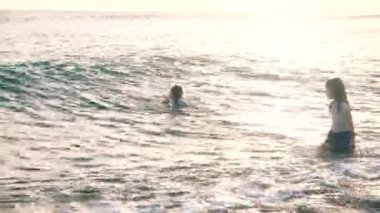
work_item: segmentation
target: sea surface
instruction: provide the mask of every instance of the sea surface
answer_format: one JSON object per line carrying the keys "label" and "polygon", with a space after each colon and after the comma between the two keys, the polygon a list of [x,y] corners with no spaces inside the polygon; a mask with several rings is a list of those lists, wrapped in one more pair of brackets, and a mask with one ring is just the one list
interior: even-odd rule
{"label": "sea surface", "polygon": [[[318,212],[335,213],[380,212],[380,16],[313,18],[296,19],[274,18],[257,18],[246,15],[197,15],[124,13],[38,12],[20,12],[0,11],[0,212],[42,213],[53,212],[92,212],[96,213],[151,212]],[[325,98],[324,84],[327,78],[340,77],[345,81],[351,105],[357,134],[357,147],[353,155],[334,155],[319,150],[319,146],[324,140],[330,125],[328,110],[329,100]],[[172,113],[160,103],[174,83],[182,86],[190,106],[181,113]]]}

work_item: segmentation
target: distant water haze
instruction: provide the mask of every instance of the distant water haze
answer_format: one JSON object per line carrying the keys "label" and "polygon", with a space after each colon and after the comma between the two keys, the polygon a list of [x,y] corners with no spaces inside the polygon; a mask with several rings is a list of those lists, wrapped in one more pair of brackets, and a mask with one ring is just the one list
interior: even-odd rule
{"label": "distant water haze", "polygon": [[220,12],[235,13],[248,13],[260,17],[299,17],[322,16],[334,16],[373,15],[380,14],[380,1],[374,0],[360,0],[362,1],[346,0],[162,0],[158,1],[154,0],[110,0],[106,1],[100,0],[49,0],[36,0],[32,1],[26,0],[0,0],[0,9],[33,10],[69,10],[92,11],[124,11],[157,12],[195,13],[216,13]]}

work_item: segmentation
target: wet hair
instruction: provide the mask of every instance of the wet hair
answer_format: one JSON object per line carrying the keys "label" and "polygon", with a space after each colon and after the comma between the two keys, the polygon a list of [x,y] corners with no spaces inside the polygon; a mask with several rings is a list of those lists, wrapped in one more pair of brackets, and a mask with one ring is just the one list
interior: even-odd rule
{"label": "wet hair", "polygon": [[[325,85],[327,89],[328,88],[331,89],[332,95],[332,97],[337,104],[337,110],[339,113],[341,103],[345,102],[347,103],[348,101],[347,96],[343,82],[340,78],[335,78],[327,80]],[[332,104],[330,104],[330,109],[331,111]]]}
{"label": "wet hair", "polygon": [[183,95],[183,91],[181,86],[177,85],[176,85],[172,87],[170,91],[171,95],[173,98],[175,103],[178,104],[179,104],[179,100],[181,99]]}

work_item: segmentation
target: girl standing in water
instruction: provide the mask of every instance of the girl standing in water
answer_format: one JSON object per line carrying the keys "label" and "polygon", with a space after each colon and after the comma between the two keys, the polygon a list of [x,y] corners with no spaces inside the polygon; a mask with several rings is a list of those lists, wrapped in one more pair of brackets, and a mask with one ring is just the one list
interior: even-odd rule
{"label": "girl standing in water", "polygon": [[172,110],[180,110],[180,109],[188,106],[188,104],[182,99],[183,95],[183,90],[181,86],[176,85],[171,88],[168,98],[166,96],[163,102],[163,103],[168,105]]}
{"label": "girl standing in water", "polygon": [[355,145],[355,136],[354,127],[352,119],[351,112],[344,85],[340,78],[334,78],[326,81],[326,94],[329,99],[333,99],[329,107],[330,115],[332,119],[332,125],[325,143],[329,149],[334,152],[346,152],[351,150]]}

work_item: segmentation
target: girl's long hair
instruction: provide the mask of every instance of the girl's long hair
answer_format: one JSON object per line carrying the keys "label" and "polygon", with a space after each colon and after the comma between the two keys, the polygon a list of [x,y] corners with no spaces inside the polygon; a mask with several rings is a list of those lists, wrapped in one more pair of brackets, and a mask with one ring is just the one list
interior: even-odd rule
{"label": "girl's long hair", "polygon": [[[339,78],[332,78],[334,79],[329,79],[326,83],[326,88],[330,88],[332,92],[332,97],[337,104],[337,110],[339,113],[341,106],[340,108],[341,103],[345,102],[348,103],[347,95],[345,89],[345,87],[342,80]],[[330,110],[331,110],[332,104],[331,102],[330,106]]]}
{"label": "girl's long hair", "polygon": [[180,104],[180,99],[181,99],[183,95],[183,91],[181,86],[176,85],[172,87],[170,92],[174,100],[174,105],[179,106]]}

